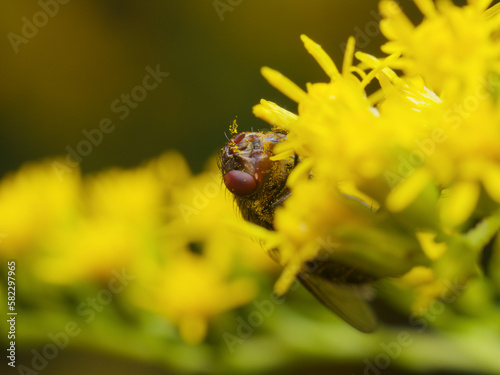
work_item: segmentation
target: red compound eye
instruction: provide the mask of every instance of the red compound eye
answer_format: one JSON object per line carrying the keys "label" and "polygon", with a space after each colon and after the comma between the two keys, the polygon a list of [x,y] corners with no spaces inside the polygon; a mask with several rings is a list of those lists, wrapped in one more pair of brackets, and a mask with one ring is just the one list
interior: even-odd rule
{"label": "red compound eye", "polygon": [[237,170],[234,170],[229,172],[224,175],[224,182],[227,188],[234,194],[239,196],[243,196],[251,194],[255,191],[257,187],[257,183],[255,179],[249,174],[245,172]]}

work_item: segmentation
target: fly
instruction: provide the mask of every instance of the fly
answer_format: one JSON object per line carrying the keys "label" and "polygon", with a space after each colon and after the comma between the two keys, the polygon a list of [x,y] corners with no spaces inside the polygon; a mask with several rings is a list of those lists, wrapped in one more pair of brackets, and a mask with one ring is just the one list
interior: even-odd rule
{"label": "fly", "polygon": [[[284,131],[270,131],[254,132],[238,132],[227,142],[220,152],[218,163],[226,187],[234,196],[235,201],[244,219],[269,230],[274,230],[273,220],[276,208],[282,206],[291,193],[286,183],[288,176],[296,165],[301,161],[297,154],[284,159],[272,161],[274,147],[288,138]],[[376,328],[377,322],[373,312],[366,301],[370,291],[369,283],[377,279],[351,266],[340,263],[330,255],[325,259],[307,261],[297,278],[317,299],[351,325],[363,332],[371,332]],[[279,263],[279,250],[270,253],[273,259]]]}

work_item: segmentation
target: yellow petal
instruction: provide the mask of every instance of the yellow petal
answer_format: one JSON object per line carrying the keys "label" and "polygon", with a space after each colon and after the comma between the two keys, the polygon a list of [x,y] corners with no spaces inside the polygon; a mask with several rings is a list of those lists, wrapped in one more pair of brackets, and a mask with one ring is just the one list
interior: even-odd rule
{"label": "yellow petal", "polygon": [[413,287],[432,282],[434,279],[434,273],[430,268],[421,266],[416,266],[409,271],[400,278],[401,281],[408,285],[413,286]]}
{"label": "yellow petal", "polygon": [[[498,4],[496,4],[490,8],[485,11],[484,11],[483,15],[484,19],[489,19],[496,16],[500,13],[500,3]],[[483,0],[484,3],[491,3],[491,1],[489,0]],[[481,7],[485,5],[483,4],[482,4]]]}
{"label": "yellow petal", "polygon": [[491,167],[483,173],[483,184],[489,196],[497,202],[500,202],[500,168]]}
{"label": "yellow petal", "polygon": [[430,18],[432,18],[436,16],[437,12],[436,13],[436,8],[432,0],[415,0],[415,3],[425,17]]}
{"label": "yellow petal", "polygon": [[378,202],[371,197],[365,194],[358,189],[353,182],[349,181],[345,181],[343,182],[339,182],[339,190],[342,194],[346,194],[355,197],[359,199],[369,206],[374,210],[378,210],[380,206]]}
{"label": "yellow petal", "polygon": [[305,99],[307,95],[304,91],[293,82],[289,79],[279,72],[268,67],[264,67],[261,69],[261,73],[268,82],[274,87],[288,97],[294,101],[298,103]]}
{"label": "yellow petal", "polygon": [[378,63],[363,80],[361,84],[364,87],[366,87],[378,73],[388,67],[392,62],[397,60],[400,56],[400,53],[394,53],[389,56],[385,59],[381,61],[378,61]]}
{"label": "yellow petal", "polygon": [[436,236],[435,233],[420,232],[417,233],[417,237],[425,253],[430,259],[434,260],[439,258],[443,254],[447,247],[445,243],[437,243],[434,241]]}
{"label": "yellow petal", "polygon": [[328,76],[333,80],[339,79],[340,74],[336,66],[333,61],[329,56],[322,48],[321,46],[310,39],[306,35],[302,34],[300,37],[303,42],[306,49],[315,59]]}
{"label": "yellow petal", "polygon": [[397,184],[387,197],[386,201],[386,205],[389,210],[393,212],[400,212],[415,200],[418,195],[427,184],[430,178],[427,172],[423,169],[419,169],[406,179]]}
{"label": "yellow petal", "polygon": [[461,224],[470,217],[476,205],[480,192],[479,185],[475,182],[459,182],[449,189],[449,195],[441,200],[441,220],[446,224],[453,227]]}
{"label": "yellow petal", "polygon": [[348,40],[346,48],[344,54],[344,58],[343,62],[342,71],[344,75],[349,73],[352,65],[354,55],[355,47],[355,38],[351,36]]}
{"label": "yellow petal", "polygon": [[293,125],[297,120],[298,116],[292,113],[272,102],[261,99],[260,104],[253,106],[253,114],[257,117],[262,119],[275,127],[287,130],[290,130]]}
{"label": "yellow petal", "polygon": [[411,21],[409,20],[396,2],[391,0],[383,0],[380,4],[380,12],[384,18],[384,19],[380,21],[380,29],[382,32],[390,41],[383,45],[381,48],[384,52],[390,53],[401,50],[399,42],[393,42],[391,39],[411,40],[415,28]]}
{"label": "yellow petal", "polygon": [[205,319],[201,317],[197,316],[186,316],[181,318],[179,322],[179,328],[180,334],[185,342],[194,345],[199,343],[205,338],[207,331],[207,323]]}
{"label": "yellow petal", "polygon": [[468,0],[468,3],[472,6],[473,6],[480,12],[481,12],[485,11],[492,2],[492,0]]}
{"label": "yellow petal", "polygon": [[283,295],[289,290],[293,283],[296,279],[296,276],[299,272],[301,267],[301,263],[289,263],[284,269],[274,286],[274,292],[279,296]]}
{"label": "yellow petal", "polygon": [[297,165],[290,174],[287,180],[287,185],[290,186],[294,186],[299,180],[303,180],[304,178],[308,178],[313,165],[313,163],[311,159],[305,159],[305,160]]}

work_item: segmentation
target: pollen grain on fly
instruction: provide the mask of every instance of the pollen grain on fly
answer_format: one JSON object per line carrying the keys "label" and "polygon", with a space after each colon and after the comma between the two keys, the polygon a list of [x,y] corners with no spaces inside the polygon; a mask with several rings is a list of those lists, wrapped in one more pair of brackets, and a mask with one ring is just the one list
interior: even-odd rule
{"label": "pollen grain on fly", "polygon": [[237,127],[238,129],[237,119],[235,118],[232,123],[232,124],[229,125],[229,129],[230,133],[234,135],[235,134],[237,134]]}

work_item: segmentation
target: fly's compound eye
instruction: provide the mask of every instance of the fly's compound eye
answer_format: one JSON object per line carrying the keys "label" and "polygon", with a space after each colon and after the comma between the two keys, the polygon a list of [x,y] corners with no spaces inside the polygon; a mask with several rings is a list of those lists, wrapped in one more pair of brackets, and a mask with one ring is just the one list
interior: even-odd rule
{"label": "fly's compound eye", "polygon": [[257,183],[255,179],[248,173],[242,171],[236,170],[232,170],[224,175],[223,179],[226,186],[233,194],[240,196],[244,196],[252,194],[257,188]]}

